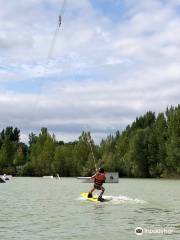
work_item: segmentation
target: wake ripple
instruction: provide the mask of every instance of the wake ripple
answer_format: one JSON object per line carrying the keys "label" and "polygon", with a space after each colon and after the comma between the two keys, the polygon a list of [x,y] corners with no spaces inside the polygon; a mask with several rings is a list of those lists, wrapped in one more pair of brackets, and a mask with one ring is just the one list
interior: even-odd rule
{"label": "wake ripple", "polygon": [[[147,202],[141,199],[136,198],[132,198],[125,196],[121,195],[117,196],[107,195],[109,196],[105,195],[103,197],[108,200],[111,200],[108,202],[104,202],[106,203],[121,204],[144,204]],[[88,201],[88,200],[82,197],[80,197],[75,200],[84,201]]]}
{"label": "wake ripple", "polygon": [[117,204],[123,203],[136,204],[142,204],[146,203],[144,200],[136,198],[131,198],[126,196],[121,195],[117,196],[104,196],[104,198],[112,200],[110,202]]}

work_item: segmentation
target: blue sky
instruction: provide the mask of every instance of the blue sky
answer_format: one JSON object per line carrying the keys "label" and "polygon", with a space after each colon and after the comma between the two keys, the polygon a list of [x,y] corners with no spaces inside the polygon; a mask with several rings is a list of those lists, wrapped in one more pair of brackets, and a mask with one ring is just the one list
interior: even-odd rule
{"label": "blue sky", "polygon": [[53,50],[47,66],[47,57],[58,22],[58,16],[61,11],[63,0],[28,0],[24,1],[18,0],[0,0],[0,125],[0,129],[10,125],[20,127],[22,140],[27,142],[29,132],[38,132],[41,127],[46,127],[60,139],[67,141],[75,140],[83,130],[91,130],[93,138],[98,142],[108,134],[113,133],[117,130],[121,130],[138,116],[149,110],[156,112],[164,111],[167,106],[179,104],[180,80],[180,0],[173,0],[169,1],[163,0],[85,0],[81,1],[67,0],[65,11],[62,17],[62,25],[57,36]]}

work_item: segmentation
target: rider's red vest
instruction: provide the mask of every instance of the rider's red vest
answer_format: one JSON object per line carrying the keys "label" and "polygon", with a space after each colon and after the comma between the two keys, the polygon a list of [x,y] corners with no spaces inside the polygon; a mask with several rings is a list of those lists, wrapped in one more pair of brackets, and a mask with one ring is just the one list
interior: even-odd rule
{"label": "rider's red vest", "polygon": [[95,184],[100,185],[102,185],[106,179],[105,174],[106,173],[98,173],[95,177],[95,181],[94,179]]}

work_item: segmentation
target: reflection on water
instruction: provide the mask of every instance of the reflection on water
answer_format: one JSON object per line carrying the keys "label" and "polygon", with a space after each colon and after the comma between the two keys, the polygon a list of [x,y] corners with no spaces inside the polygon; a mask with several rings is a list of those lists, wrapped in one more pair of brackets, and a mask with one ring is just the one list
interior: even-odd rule
{"label": "reflection on water", "polygon": [[[0,239],[5,240],[16,239],[21,240],[32,240],[51,239],[55,240],[74,239],[83,240],[93,238],[100,240],[109,239],[125,240],[136,239],[134,229],[139,226],[144,228],[159,227],[157,228],[172,227],[176,230],[170,236],[175,240],[180,232],[180,205],[177,204],[177,200],[180,195],[179,185],[179,181],[163,181],[127,179],[122,179],[119,184],[112,185],[105,184],[107,196],[113,200],[105,203],[93,203],[80,198],[80,193],[89,190],[89,184],[84,184],[72,178],[65,178],[58,181],[50,179],[32,178],[15,178],[9,183],[0,185]],[[154,236],[144,235],[144,240],[157,239],[162,239],[162,235],[155,234]],[[171,184],[171,190],[168,195],[166,193],[169,188],[168,184]],[[140,190],[144,187],[144,183],[148,186],[144,191]],[[153,188],[153,195],[151,194]],[[173,199],[175,200],[175,205]]]}

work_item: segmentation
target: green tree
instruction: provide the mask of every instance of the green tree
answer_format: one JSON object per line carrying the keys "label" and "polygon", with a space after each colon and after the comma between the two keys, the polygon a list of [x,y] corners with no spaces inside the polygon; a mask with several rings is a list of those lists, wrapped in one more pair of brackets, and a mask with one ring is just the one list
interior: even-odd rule
{"label": "green tree", "polygon": [[179,105],[175,108],[171,107],[171,108],[167,110],[166,114],[167,116],[168,134],[168,138],[166,148],[167,146],[167,151],[166,166],[167,164],[166,170],[166,174],[169,175],[180,175],[180,105]]}
{"label": "green tree", "polygon": [[130,143],[130,151],[128,156],[129,158],[129,162],[131,162],[132,175],[136,177],[149,177],[153,175],[154,175],[153,169],[156,164],[157,158],[156,159],[157,153],[157,146],[154,135],[152,133],[150,128],[145,128],[147,129],[140,129],[136,131],[136,133],[132,139]]}
{"label": "green tree", "polygon": [[54,154],[56,145],[56,141],[54,136],[51,136],[48,132],[46,128],[42,128],[40,133],[39,135],[33,143],[31,144],[30,159],[32,165],[31,165],[34,170],[34,174],[38,176],[53,174],[54,172],[53,164],[54,158]]}

